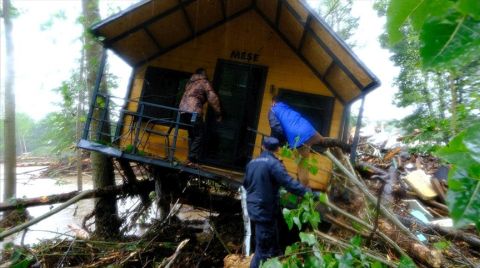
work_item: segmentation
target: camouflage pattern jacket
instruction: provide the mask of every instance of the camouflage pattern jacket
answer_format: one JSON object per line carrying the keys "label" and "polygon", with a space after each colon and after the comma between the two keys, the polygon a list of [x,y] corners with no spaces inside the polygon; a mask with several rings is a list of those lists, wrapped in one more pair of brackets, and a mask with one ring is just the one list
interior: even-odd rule
{"label": "camouflage pattern jacket", "polygon": [[213,89],[212,85],[207,79],[205,75],[198,74],[194,74],[187,83],[185,87],[185,91],[182,98],[180,102],[179,109],[182,111],[191,112],[195,112],[202,116],[204,103],[208,101],[209,104],[213,109],[217,115],[221,114],[220,102],[218,96]]}

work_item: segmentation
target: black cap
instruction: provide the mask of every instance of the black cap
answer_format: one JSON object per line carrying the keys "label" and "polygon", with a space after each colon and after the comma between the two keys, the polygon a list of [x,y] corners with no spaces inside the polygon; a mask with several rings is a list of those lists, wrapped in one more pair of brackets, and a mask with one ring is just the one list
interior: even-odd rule
{"label": "black cap", "polygon": [[265,148],[266,149],[270,151],[274,151],[278,148],[280,144],[278,139],[274,137],[265,137],[262,144]]}

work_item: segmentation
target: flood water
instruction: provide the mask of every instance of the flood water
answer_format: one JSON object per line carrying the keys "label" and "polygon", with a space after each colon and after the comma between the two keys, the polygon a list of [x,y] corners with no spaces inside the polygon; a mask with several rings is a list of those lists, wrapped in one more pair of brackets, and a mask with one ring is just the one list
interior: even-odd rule
{"label": "flood water", "polygon": [[[92,211],[94,206],[94,199],[84,199],[74,204],[46,219],[29,227],[23,239],[23,244],[28,245],[35,244],[45,239],[51,239],[57,237],[64,238],[69,237],[62,234],[72,235],[73,234],[68,225],[74,225],[81,226],[84,217]],[[77,184],[76,177],[64,177],[58,178],[40,177],[42,166],[33,166],[31,167],[17,167],[17,198],[24,198],[44,196],[65,193],[77,190]],[[54,204],[27,208],[29,215],[35,218],[62,204]],[[118,202],[119,215],[124,214],[127,210],[131,211],[132,207],[138,204],[139,200],[130,198]],[[3,243],[12,242],[19,245],[22,241],[23,231],[7,238],[0,243],[0,249],[3,249]],[[91,176],[85,174],[83,177],[83,189],[88,190],[93,188]],[[1,192],[3,193],[3,164],[0,167]],[[130,233],[141,234],[143,230],[138,225]],[[149,219],[155,216],[154,209],[150,209]]]}

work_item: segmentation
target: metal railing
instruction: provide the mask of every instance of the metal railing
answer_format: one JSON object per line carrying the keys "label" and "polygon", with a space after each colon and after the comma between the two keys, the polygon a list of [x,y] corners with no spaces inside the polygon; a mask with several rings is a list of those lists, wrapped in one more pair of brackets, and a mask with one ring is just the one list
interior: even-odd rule
{"label": "metal railing", "polygon": [[[164,138],[167,160],[173,162],[177,144],[179,129],[185,129],[193,126],[199,114],[182,111],[177,108],[146,102],[139,100],[123,98],[97,92],[93,99],[89,114],[84,128],[83,139],[120,149],[121,140],[126,137],[130,137],[131,141],[129,148],[123,148],[123,151],[132,154],[141,154],[140,146],[143,140],[144,146],[148,146],[150,136],[159,136]],[[166,114],[171,116],[160,119],[145,112],[149,110],[155,109],[157,113]],[[168,131],[161,131],[154,129],[158,126],[168,127]],[[136,111],[127,107],[137,106]],[[185,121],[184,117],[191,118],[190,121]],[[170,138],[172,138],[172,142],[170,145]]]}

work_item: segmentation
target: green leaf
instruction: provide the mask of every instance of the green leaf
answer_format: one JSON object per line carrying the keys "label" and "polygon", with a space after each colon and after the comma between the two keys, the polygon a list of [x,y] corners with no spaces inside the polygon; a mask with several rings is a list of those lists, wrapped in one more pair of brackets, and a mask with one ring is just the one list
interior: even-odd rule
{"label": "green leaf", "polygon": [[293,155],[293,154],[292,150],[285,145],[281,148],[280,152],[280,156],[286,158],[291,159]]}
{"label": "green leaf", "polygon": [[371,268],[381,268],[385,266],[381,263],[377,261],[376,261],[371,264]]}
{"label": "green leaf", "polygon": [[449,144],[436,152],[438,156],[452,164],[452,168],[449,173],[448,183],[449,187],[447,194],[447,204],[449,208],[450,215],[457,227],[461,227],[473,222],[480,231],[480,218],[477,216],[480,215],[480,124],[475,124],[470,127],[453,138]]}
{"label": "green leaf", "polygon": [[314,175],[316,175],[318,173],[319,169],[318,167],[314,165],[310,165],[308,168],[309,172]]}
{"label": "green leaf", "polygon": [[283,208],[282,212],[285,220],[290,231],[292,229],[293,225],[293,216],[289,209],[285,208]]}
{"label": "green leaf", "polygon": [[387,10],[387,23],[386,25],[389,36],[389,40],[392,45],[402,40],[403,36],[400,29],[407,21],[409,17],[419,4],[420,4],[424,1],[412,0],[391,0]]}
{"label": "green leaf", "polygon": [[404,256],[402,256],[399,263],[398,268],[415,268],[417,267],[413,261],[413,260],[408,257]]}
{"label": "green leaf", "polygon": [[478,20],[479,18],[480,20],[480,1],[476,0],[459,0],[457,4],[458,10],[464,14],[467,15],[469,15]]}
{"label": "green leaf", "polygon": [[425,68],[431,68],[452,62],[460,58],[464,58],[470,55],[474,55],[480,51],[480,22],[471,17],[457,12],[450,12],[444,17],[433,17],[429,19],[424,23],[420,35],[420,39],[422,46],[420,50],[420,54]]}
{"label": "green leaf", "polygon": [[447,204],[449,208],[450,215],[454,222],[456,227],[459,228],[469,224],[471,222],[475,223],[479,231],[480,229],[480,210],[480,179],[478,179],[479,173],[475,174],[477,178],[472,178],[464,168],[460,167],[454,166],[449,174],[448,183],[449,189],[447,193]]}
{"label": "green leaf", "polygon": [[315,256],[316,255],[309,254],[308,255],[304,257],[304,267],[312,268],[319,267],[324,267],[325,263],[324,265],[323,259],[320,259]]}
{"label": "green leaf", "polygon": [[283,266],[281,262],[280,262],[278,258],[271,258],[266,261],[261,263],[260,266],[262,268],[282,268]]}
{"label": "green leaf", "polygon": [[354,237],[350,239],[350,244],[356,247],[360,247],[361,246],[362,238],[360,236],[356,235]]}
{"label": "green leaf", "polygon": [[321,192],[323,193],[319,193],[319,201],[324,204],[327,204],[328,200],[328,197],[325,193]]}
{"label": "green leaf", "polygon": [[299,235],[301,242],[305,243],[310,246],[317,244],[317,241],[315,235],[312,233],[310,233],[300,232]]}
{"label": "green leaf", "polygon": [[440,250],[444,250],[449,248],[451,245],[452,244],[448,241],[440,241],[433,244],[433,245],[436,249]]}
{"label": "green leaf", "polygon": [[293,219],[293,221],[297,226],[300,231],[302,229],[302,225],[300,220],[298,216],[294,216]]}
{"label": "green leaf", "polygon": [[354,221],[353,222],[352,220],[351,225],[355,230],[360,232],[364,230],[364,227],[358,223]]}
{"label": "green leaf", "polygon": [[314,211],[309,218],[309,222],[314,229],[318,229],[318,224],[319,224],[321,220],[320,215],[317,211]]}
{"label": "green leaf", "polygon": [[295,253],[298,252],[299,248],[299,243],[297,242],[291,245],[292,246],[287,246],[285,250],[285,255],[290,255]]}
{"label": "green leaf", "polygon": [[450,163],[466,168],[473,166],[480,163],[480,124],[475,124],[470,127],[459,134],[450,141],[448,145],[436,151],[435,155]]}
{"label": "green leaf", "polygon": [[450,1],[426,0],[391,0],[387,10],[387,31],[389,35],[390,42],[392,45],[397,43],[403,39],[403,35],[400,29],[410,20],[413,27],[417,32],[421,29],[428,17],[443,16],[454,4]]}

